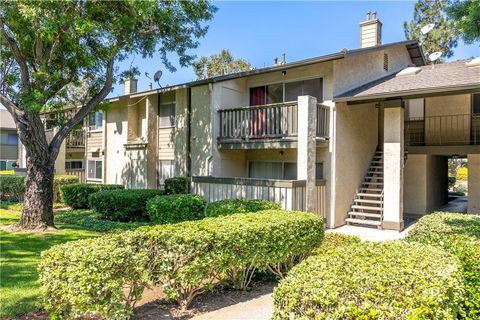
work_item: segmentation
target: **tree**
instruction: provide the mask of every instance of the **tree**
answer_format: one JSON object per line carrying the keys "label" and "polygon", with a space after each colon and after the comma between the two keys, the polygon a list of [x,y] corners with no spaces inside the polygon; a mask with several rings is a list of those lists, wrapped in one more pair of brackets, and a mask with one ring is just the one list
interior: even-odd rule
{"label": "tree", "polygon": [[194,69],[197,79],[204,79],[212,77],[244,71],[253,69],[249,62],[243,59],[234,59],[232,55],[228,49],[223,49],[218,55],[216,54],[210,55],[209,57],[203,56],[194,62]]}
{"label": "tree", "polygon": [[462,38],[464,42],[469,44],[480,40],[480,1],[476,0],[471,0],[459,1],[457,0],[450,3],[446,10],[447,14],[449,18],[453,23],[455,30],[456,34]]}
{"label": "tree", "polygon": [[[176,53],[182,66],[190,65],[195,57],[186,52],[198,46],[198,39],[207,33],[206,21],[211,19],[216,8],[206,0],[192,1],[106,1],[74,0],[66,1],[1,1],[0,6],[0,52],[1,56],[0,71],[0,101],[13,116],[21,142],[26,148],[27,166],[25,199],[23,212],[17,228],[24,229],[42,229],[54,227],[52,208],[54,163],[62,142],[76,125],[80,124],[85,116],[100,106],[120,74],[116,64],[134,53],[151,58],[157,51],[168,70],[176,70],[166,57],[168,52]],[[65,119],[51,141],[47,141],[40,112],[59,112],[66,107],[74,105],[78,101],[84,102],[73,117]],[[81,86],[81,90],[72,90]]]}
{"label": "tree", "polygon": [[[450,58],[453,54],[453,50],[457,45],[457,40],[452,24],[447,21],[445,17],[444,11],[447,4],[447,0],[420,0],[415,3],[413,20],[404,22],[404,31],[407,39],[420,39],[426,53],[431,53],[439,51],[443,53],[442,58]],[[431,23],[435,23],[435,28],[425,35],[421,34],[420,29],[424,26]]]}

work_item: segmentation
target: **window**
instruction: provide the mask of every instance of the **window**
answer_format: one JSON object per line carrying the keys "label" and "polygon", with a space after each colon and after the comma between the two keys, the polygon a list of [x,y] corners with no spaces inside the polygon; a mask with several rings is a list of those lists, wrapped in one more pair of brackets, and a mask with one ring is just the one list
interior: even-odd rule
{"label": "window", "polygon": [[159,127],[174,127],[175,125],[175,103],[170,103],[166,104],[162,104],[160,105],[159,116]]}
{"label": "window", "polygon": [[165,182],[166,179],[174,177],[174,160],[159,160],[158,163],[158,170],[157,174],[158,180],[158,186],[163,186]]}
{"label": "window", "polygon": [[96,180],[100,180],[102,179],[102,175],[103,161],[101,160],[88,160],[88,176],[87,174],[88,179]]}
{"label": "window", "polygon": [[472,114],[475,116],[480,116],[480,94],[474,94],[472,97]]}
{"label": "window", "polygon": [[424,118],[424,99],[409,99],[411,100],[407,100],[406,108],[407,112],[406,111],[407,120],[423,120]]}
{"label": "window", "polygon": [[268,104],[277,103],[283,102],[283,83],[274,84],[265,86],[263,86],[250,88],[250,104],[251,106]]}
{"label": "window", "polygon": [[2,133],[0,137],[0,143],[6,145],[18,145],[18,135],[15,133]]}
{"label": "window", "polygon": [[323,168],[323,162],[317,162],[316,165],[316,179],[318,180],[322,180],[324,179]]}
{"label": "window", "polygon": [[323,78],[317,78],[315,79],[306,80],[302,81],[292,82],[285,83],[285,101],[296,101],[298,98],[298,96],[309,95],[317,98],[318,103],[319,102],[323,101]]}
{"label": "window", "polygon": [[[249,161],[249,178],[268,179],[291,180],[297,180],[297,162],[288,162],[260,161]],[[323,162],[316,162],[316,179],[320,180],[324,179],[323,168]]]}
{"label": "window", "polygon": [[65,164],[65,169],[83,169],[83,161],[81,160],[67,160]]}
{"label": "window", "polygon": [[102,125],[103,118],[103,112],[101,111],[97,111],[89,115],[88,121],[89,129],[92,130],[102,130],[103,123]]}
{"label": "window", "polygon": [[17,161],[11,160],[0,160],[0,171],[7,170],[13,170],[13,164]]}

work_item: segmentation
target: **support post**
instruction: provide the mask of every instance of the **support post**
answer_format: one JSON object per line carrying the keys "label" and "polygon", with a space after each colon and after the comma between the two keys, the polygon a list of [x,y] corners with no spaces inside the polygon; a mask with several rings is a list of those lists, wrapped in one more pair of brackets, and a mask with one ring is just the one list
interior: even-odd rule
{"label": "support post", "polygon": [[480,213],[480,154],[468,154],[468,207],[467,212],[470,214]]}
{"label": "support post", "polygon": [[309,96],[298,96],[298,136],[297,159],[297,180],[306,180],[305,205],[305,211],[310,212],[315,212],[316,194],[315,190],[316,188],[316,109],[317,101],[315,97]]}
{"label": "support post", "polygon": [[384,141],[383,145],[384,159],[384,207],[383,228],[385,229],[401,231],[404,227],[403,214],[403,196],[404,174],[404,113],[403,102],[400,100],[388,101],[384,103]]}

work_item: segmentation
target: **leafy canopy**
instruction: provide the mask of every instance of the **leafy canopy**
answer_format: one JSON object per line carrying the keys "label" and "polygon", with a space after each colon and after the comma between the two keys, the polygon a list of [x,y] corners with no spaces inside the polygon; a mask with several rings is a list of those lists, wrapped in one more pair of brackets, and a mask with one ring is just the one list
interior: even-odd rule
{"label": "leafy canopy", "polygon": [[449,5],[446,10],[449,19],[453,21],[456,33],[462,38],[464,42],[470,44],[477,41],[480,41],[480,1],[476,0],[470,0],[460,1],[456,0]]}
{"label": "leafy canopy", "polygon": [[[457,45],[457,38],[454,33],[452,24],[446,20],[444,11],[448,1],[446,0],[438,0],[434,1],[426,0],[420,0],[415,4],[413,20],[404,22],[404,31],[407,39],[416,39],[421,41],[425,51],[428,54],[439,51],[443,53],[442,58],[448,58],[453,56],[453,50]],[[420,29],[424,26],[431,23],[435,23],[435,28],[425,35],[422,35]]]}
{"label": "leafy canopy", "polygon": [[105,86],[111,72],[113,80],[120,73],[113,67],[116,62],[124,60],[130,55],[138,54],[144,57],[151,57],[158,51],[162,61],[170,71],[176,70],[167,58],[167,53],[172,52],[177,53],[181,67],[189,65],[195,58],[186,51],[198,46],[197,38],[204,36],[208,28],[202,23],[211,19],[216,9],[206,0],[194,1],[80,1],[2,1],[0,8],[0,29],[2,37],[0,43],[1,57],[0,71],[2,75],[0,82],[0,92],[20,108],[36,112],[46,109],[64,107],[69,100],[69,92],[75,92],[72,88],[83,86],[74,99],[81,101],[87,101],[94,96]]}
{"label": "leafy canopy", "polygon": [[200,57],[194,64],[194,71],[198,79],[204,79],[212,77],[217,76],[238,72],[251,70],[252,68],[249,62],[243,59],[235,59],[232,55],[228,49],[224,49],[218,54],[213,54],[208,57],[204,56]]}

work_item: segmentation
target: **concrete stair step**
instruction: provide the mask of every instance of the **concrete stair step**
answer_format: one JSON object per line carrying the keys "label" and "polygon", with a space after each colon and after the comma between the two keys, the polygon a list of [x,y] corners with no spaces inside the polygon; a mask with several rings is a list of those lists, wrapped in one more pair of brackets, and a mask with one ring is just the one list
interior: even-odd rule
{"label": "concrete stair step", "polygon": [[378,198],[382,197],[382,194],[374,193],[360,192],[362,193],[357,193],[357,196],[362,197],[371,197]]}
{"label": "concrete stair step", "polygon": [[363,199],[354,199],[354,202],[357,203],[364,203],[377,204],[379,205],[383,202],[379,200]]}
{"label": "concrete stair step", "polygon": [[366,192],[381,192],[384,190],[382,189],[370,188],[366,188],[362,187],[361,189],[360,187],[360,191],[361,193]]}
{"label": "concrete stair step", "polygon": [[381,214],[377,213],[373,213],[357,212],[351,211],[347,213],[351,216],[361,216],[365,217],[381,219]]}
{"label": "concrete stair step", "polygon": [[378,182],[364,181],[363,184],[366,185],[372,185],[383,186],[383,182]]}
{"label": "concrete stair step", "polygon": [[381,221],[369,220],[359,219],[351,218],[347,218],[346,221],[348,223],[364,225],[377,226],[381,226],[382,222]]}
{"label": "concrete stair step", "polygon": [[363,210],[378,211],[382,211],[382,208],[380,207],[366,206],[353,204],[351,208],[354,209]]}

